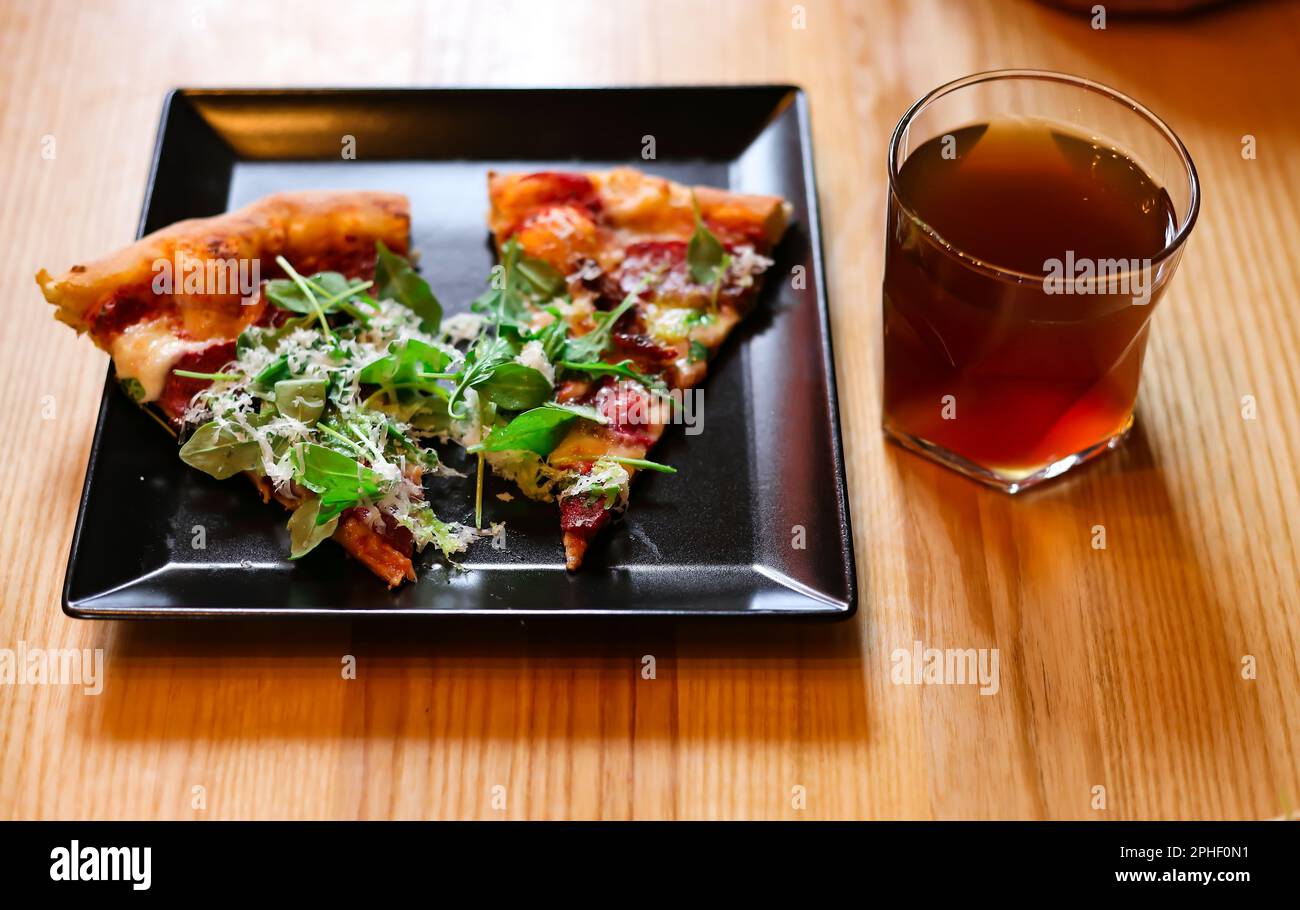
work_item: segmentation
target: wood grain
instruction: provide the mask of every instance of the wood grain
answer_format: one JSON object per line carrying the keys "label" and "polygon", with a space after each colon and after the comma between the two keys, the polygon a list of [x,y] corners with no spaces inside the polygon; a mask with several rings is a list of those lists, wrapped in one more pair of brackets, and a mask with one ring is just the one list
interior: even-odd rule
{"label": "wood grain", "polygon": [[[0,0],[0,246],[5,252],[0,327],[0,646],[104,648],[108,681],[99,697],[61,686],[0,686],[0,817],[189,818],[967,818],[1253,818],[1291,813],[1300,801],[1300,470],[1300,265],[1300,122],[1295,115],[1300,6],[1252,2],[1173,23],[1111,19],[1107,29],[1025,1],[805,2],[806,29],[793,28],[790,2],[620,3],[613,18],[602,3],[383,4],[331,3],[86,3]],[[162,95],[171,85],[379,85],[683,83],[792,80],[811,97],[862,604],[854,622],[830,626],[419,627],[365,624],[94,624],[66,619],[57,602],[106,359],[52,320],[30,276],[111,249],[132,239]],[[1167,119],[1189,146],[1204,180],[1203,216],[1155,323],[1134,436],[1122,450],[1058,485],[1011,500],[885,445],[879,431],[879,316],[886,137],[907,104],[933,86],[971,71],[1026,65],[1081,73],[1131,93]],[[986,698],[970,687],[892,685],[891,652],[919,640],[928,646],[1000,649],[1001,691]],[[340,660],[356,655],[359,679],[341,679]],[[656,656],[656,679],[641,678],[642,655]],[[1242,159],[1243,135],[1256,136],[1258,158]],[[1096,524],[1108,529],[1105,551],[1089,545]],[[1242,396],[1258,401],[1257,419],[1242,419]],[[1245,655],[1256,659],[1257,679],[1242,678]]]}

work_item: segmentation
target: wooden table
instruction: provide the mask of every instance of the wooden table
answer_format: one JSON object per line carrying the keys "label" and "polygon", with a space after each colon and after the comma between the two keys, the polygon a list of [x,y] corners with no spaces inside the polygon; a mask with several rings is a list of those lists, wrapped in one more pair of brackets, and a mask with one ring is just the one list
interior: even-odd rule
{"label": "wooden table", "polygon": [[[624,3],[616,25],[602,3],[393,3],[381,19],[362,4],[0,2],[0,249],[4,250],[0,391],[0,646],[103,648],[107,683],[98,697],[64,686],[0,686],[0,817],[335,818],[1275,817],[1300,803],[1300,470],[1300,265],[1300,122],[1294,105],[1300,54],[1300,6],[1264,1],[1176,23],[1110,21],[1106,29],[1027,2],[806,2],[804,29],[797,29],[790,2]],[[141,624],[73,622],[59,611],[59,593],[107,358],[54,322],[31,279],[132,239],[162,96],[171,85],[312,85],[599,84],[794,81],[810,94],[862,600],[856,619],[839,625],[549,627],[498,623],[476,629],[355,624]],[[1205,185],[1202,218],[1155,323],[1134,435],[1123,449],[1055,487],[1012,500],[887,446],[879,433],[880,292],[886,137],[905,107],[929,88],[967,72],[1028,65],[1080,73],[1130,92],[1168,120],[1190,147]],[[939,648],[999,648],[1002,688],[986,698],[970,686],[895,686],[890,654],[917,641]],[[358,679],[341,679],[342,656],[357,657]],[[646,654],[656,656],[656,679],[639,674]],[[1105,525],[1107,548],[1093,549],[1093,526]],[[1257,158],[1242,158],[1244,135],[1256,137]]]}

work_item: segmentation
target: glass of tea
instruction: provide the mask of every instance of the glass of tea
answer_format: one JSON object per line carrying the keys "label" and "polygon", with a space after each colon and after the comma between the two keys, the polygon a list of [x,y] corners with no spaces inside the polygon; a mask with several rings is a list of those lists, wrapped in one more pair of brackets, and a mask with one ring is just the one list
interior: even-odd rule
{"label": "glass of tea", "polygon": [[1196,171],[1184,145],[1162,121],[1136,101],[1093,81],[1051,72],[1010,70],[973,75],[942,86],[919,100],[899,121],[888,148],[890,185],[883,294],[884,430],[891,439],[964,474],[1013,493],[1062,473],[1120,444],[1130,429],[1151,318],[1197,217],[1200,193]]}

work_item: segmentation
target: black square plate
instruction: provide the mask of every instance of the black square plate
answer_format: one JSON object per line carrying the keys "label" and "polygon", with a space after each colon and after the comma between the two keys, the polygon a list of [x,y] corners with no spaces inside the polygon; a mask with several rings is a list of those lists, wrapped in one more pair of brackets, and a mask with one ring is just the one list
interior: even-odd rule
{"label": "black square plate", "polygon": [[[289,562],[285,513],[261,503],[251,486],[236,479],[221,483],[186,467],[159,428],[118,390],[109,369],[63,590],[66,613],[85,618],[428,615],[523,616],[850,616],[855,608],[855,575],[829,333],[806,97],[792,86],[531,90],[177,90],[166,101],[141,223],[141,235],[183,218],[216,214],[276,191],[325,188],[395,190],[409,195],[421,269],[450,313],[482,292],[493,258],[485,223],[488,169],[587,169],[629,164],[683,182],[785,196],[794,206],[793,226],[778,251],[758,308],[719,352],[705,387],[702,433],[688,436],[680,425],[668,428],[653,457],[680,468],[676,476],[644,472],[633,489],[632,509],[595,540],[580,573],[564,571],[555,506],[495,497],[513,486],[489,477],[484,494],[485,518],[508,523],[503,550],[479,542],[465,555],[464,572],[447,573],[430,549],[416,562],[420,580],[393,591],[333,546],[322,546],[300,562]],[[473,483],[431,487],[430,499],[443,519],[473,520]]]}

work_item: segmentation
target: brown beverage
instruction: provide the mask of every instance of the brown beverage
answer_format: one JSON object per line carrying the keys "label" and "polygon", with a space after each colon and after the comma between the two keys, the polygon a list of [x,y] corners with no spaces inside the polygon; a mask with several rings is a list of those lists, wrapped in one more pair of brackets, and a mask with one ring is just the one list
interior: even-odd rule
{"label": "brown beverage", "polygon": [[[1151,315],[1166,275],[1149,265],[1176,235],[1177,215],[1167,192],[1124,154],[1062,126],[1038,119],[1014,118],[962,128],[919,145],[899,168],[890,202],[884,290],[885,430],[905,443],[956,457],[966,468],[1015,492],[1018,479],[1041,479],[1074,455],[1085,457],[1120,439],[1130,426]],[[1093,274],[1110,280],[1084,282],[1094,265]]]}

